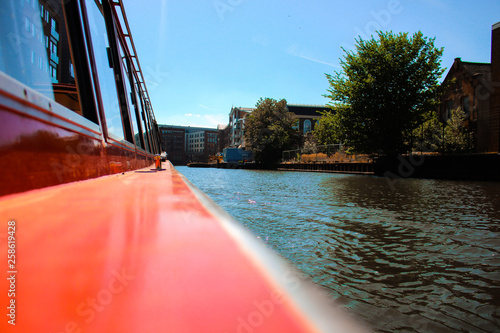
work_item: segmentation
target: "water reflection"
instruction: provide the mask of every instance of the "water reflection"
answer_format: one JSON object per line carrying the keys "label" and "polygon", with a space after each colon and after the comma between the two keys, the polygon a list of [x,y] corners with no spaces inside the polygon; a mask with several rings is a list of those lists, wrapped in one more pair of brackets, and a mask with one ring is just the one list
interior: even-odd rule
{"label": "water reflection", "polygon": [[392,191],[385,178],[330,174],[179,168],[190,180],[277,252],[290,260],[317,283],[328,289],[332,296],[379,332],[494,332],[500,330],[500,259],[499,227],[500,223],[500,184],[484,182],[458,182],[410,179],[400,180]]}

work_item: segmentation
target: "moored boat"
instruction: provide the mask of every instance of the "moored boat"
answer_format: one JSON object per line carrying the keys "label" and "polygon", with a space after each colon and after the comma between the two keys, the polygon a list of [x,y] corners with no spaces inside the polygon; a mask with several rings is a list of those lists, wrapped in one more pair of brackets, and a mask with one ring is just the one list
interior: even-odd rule
{"label": "moored boat", "polygon": [[[336,308],[291,266],[272,252],[195,188],[167,160],[155,168],[154,160],[160,153],[157,125],[122,2],[118,0],[86,1],[41,1],[37,4],[11,0],[1,7],[0,100],[0,182],[0,220],[3,224],[0,251],[6,255],[1,267],[8,277],[0,282],[0,299],[6,315],[0,323],[0,331],[7,332],[359,332],[365,331]],[[29,38],[22,30],[29,29]]]}

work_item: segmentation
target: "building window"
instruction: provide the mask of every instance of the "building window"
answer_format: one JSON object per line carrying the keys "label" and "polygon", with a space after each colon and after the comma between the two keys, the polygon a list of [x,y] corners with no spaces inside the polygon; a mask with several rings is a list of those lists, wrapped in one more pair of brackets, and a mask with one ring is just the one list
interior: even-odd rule
{"label": "building window", "polygon": [[50,43],[51,45],[51,53],[55,54],[56,56],[57,54],[57,44],[56,44],[52,42]]}
{"label": "building window", "polygon": [[469,115],[470,113],[469,100],[469,96],[464,96],[462,100],[462,107],[465,114],[465,115]]}
{"label": "building window", "polygon": [[311,132],[311,121],[308,119],[304,121],[303,133],[304,135],[308,133],[309,132]]}
{"label": "building window", "polygon": [[50,67],[51,75],[53,78],[57,78],[57,69],[55,67],[51,66]]}
{"label": "building window", "polygon": [[25,23],[24,28],[25,26],[25,30],[28,34],[30,31],[30,25],[31,27],[29,19],[26,16],[25,18]]}

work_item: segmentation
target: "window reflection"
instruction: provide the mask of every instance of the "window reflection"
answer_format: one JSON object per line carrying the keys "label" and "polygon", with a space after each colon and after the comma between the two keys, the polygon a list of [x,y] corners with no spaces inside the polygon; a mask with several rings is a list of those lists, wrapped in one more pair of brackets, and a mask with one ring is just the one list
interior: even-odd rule
{"label": "window reflection", "polygon": [[3,0],[0,9],[0,70],[15,79],[47,96],[52,99],[54,98],[51,86],[53,75],[57,75],[57,71],[53,72],[52,68],[49,65],[47,51],[49,47],[49,37],[45,32],[45,27],[47,22],[42,23],[42,15],[38,3],[34,6],[30,2],[10,0]]}
{"label": "window reflection", "polygon": [[76,113],[83,115],[71,57],[70,46],[61,3],[54,1],[36,0],[22,1],[4,0],[0,9],[0,70]]}
{"label": "window reflection", "polygon": [[308,118],[306,121],[305,119],[303,126],[304,126],[303,129],[303,133],[306,134],[309,132],[311,132],[311,122]]}
{"label": "window reflection", "polygon": [[106,119],[107,128],[109,133],[119,140],[124,140],[124,133],[118,98],[113,70],[110,66],[108,58],[108,51],[109,45],[104,18],[100,10],[94,1],[85,1],[87,12],[95,63],[97,70],[102,102]]}
{"label": "window reflection", "polygon": [[133,133],[136,146],[142,147],[139,135],[138,121],[136,115],[135,109],[135,105],[136,105],[134,92],[132,90],[131,82],[133,82],[133,76],[131,72],[130,63],[126,58],[125,53],[121,44],[119,48],[122,70],[124,74],[125,92],[127,99],[128,108],[132,125]]}

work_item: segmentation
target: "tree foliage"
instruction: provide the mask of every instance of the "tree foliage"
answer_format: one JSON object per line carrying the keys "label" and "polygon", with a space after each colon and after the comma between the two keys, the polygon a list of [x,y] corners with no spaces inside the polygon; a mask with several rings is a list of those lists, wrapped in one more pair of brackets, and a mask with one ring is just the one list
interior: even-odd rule
{"label": "tree foliage", "polygon": [[472,134],[464,126],[465,114],[462,108],[451,109],[450,118],[443,124],[439,122],[436,112],[430,113],[428,119],[418,128],[414,129],[413,134],[413,143],[414,151],[432,152],[461,153],[469,152],[473,147],[473,141]]}
{"label": "tree foliage", "polygon": [[436,112],[430,112],[428,115],[427,120],[422,123],[419,127],[413,130],[413,135],[412,139],[413,143],[413,151],[424,152],[441,152],[443,149],[443,124],[440,123]]}
{"label": "tree foliage", "polygon": [[304,137],[304,141],[302,145],[301,152],[305,154],[314,154],[318,152],[318,142],[315,137],[313,133],[309,132]]}
{"label": "tree foliage", "polygon": [[256,109],[251,114],[246,117],[245,124],[245,138],[246,146],[254,152],[256,162],[266,167],[270,167],[279,161],[283,151],[295,148],[299,143],[300,138],[298,130],[293,128],[297,121],[294,114],[288,111],[287,107],[287,103],[285,99],[278,101],[271,98],[260,98],[256,105]]}
{"label": "tree foliage", "polygon": [[445,149],[447,152],[458,153],[462,153],[467,152],[473,147],[469,147],[470,139],[470,134],[467,130],[463,125],[465,114],[461,107],[451,110],[451,115],[447,122],[445,129],[445,135],[444,139],[445,143]]}
{"label": "tree foliage", "polygon": [[316,124],[314,130],[312,132],[317,142],[321,145],[336,144],[342,141],[341,130],[339,125],[340,123],[338,117],[337,112],[333,111],[323,112],[321,117]]}
{"label": "tree foliage", "polygon": [[336,112],[332,118],[338,138],[343,138],[348,145],[358,152],[365,153],[397,154],[405,151],[409,148],[407,143],[413,129],[419,126],[424,120],[424,115],[437,107],[437,98],[440,88],[438,81],[444,71],[440,66],[443,49],[434,47],[434,39],[428,39],[419,32],[410,37],[406,33],[394,34],[390,32],[377,32],[378,40],[373,37],[369,40],[357,39],[355,51],[347,51],[341,63],[342,71],[326,75],[330,85],[326,97],[331,99],[330,105],[334,107]]}

